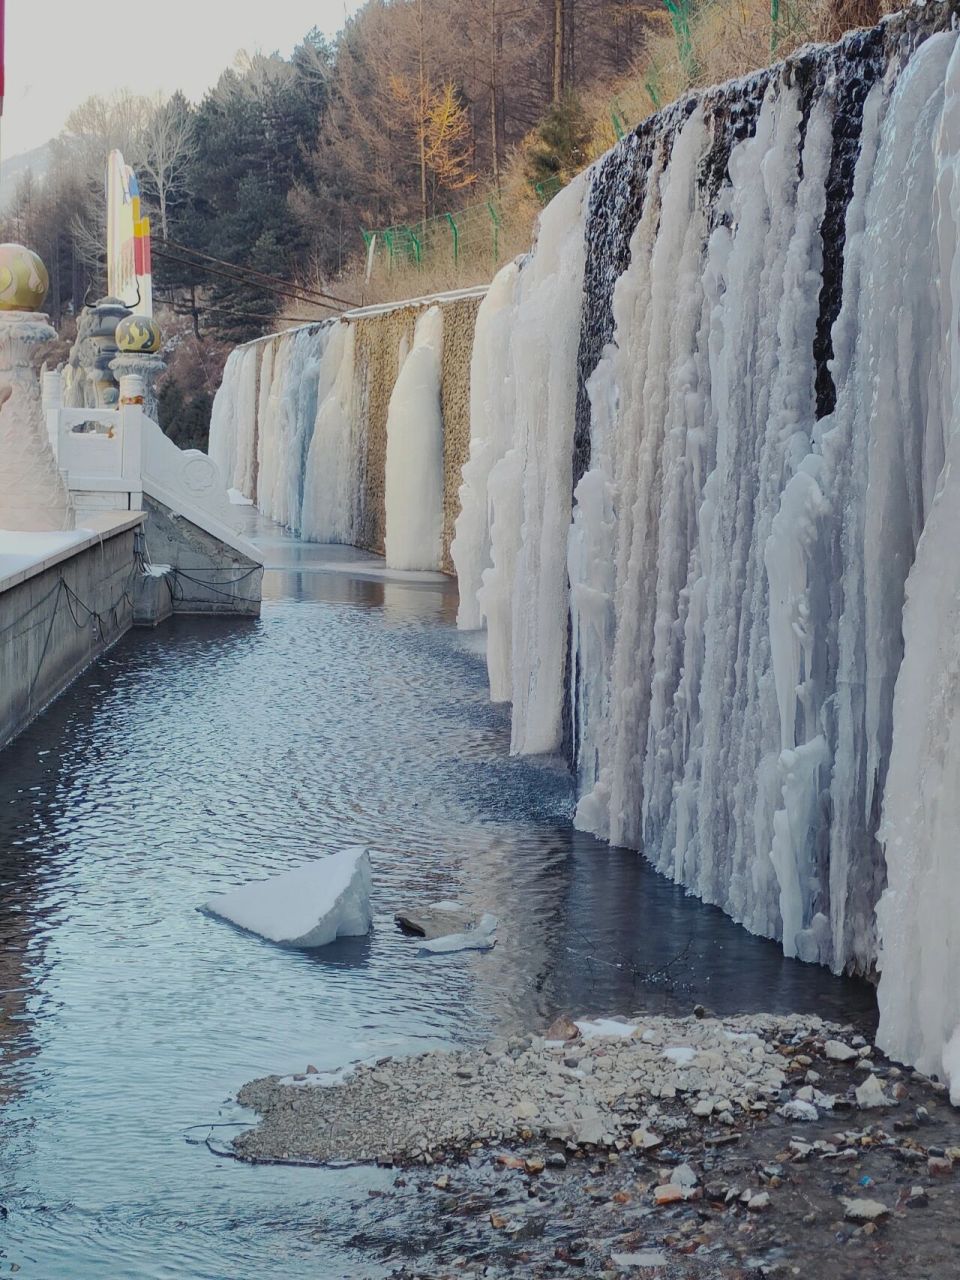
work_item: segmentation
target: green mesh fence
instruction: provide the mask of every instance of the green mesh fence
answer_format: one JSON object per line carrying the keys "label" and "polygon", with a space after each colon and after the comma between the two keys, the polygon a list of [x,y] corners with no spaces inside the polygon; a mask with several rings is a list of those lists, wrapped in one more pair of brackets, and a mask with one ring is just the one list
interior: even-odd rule
{"label": "green mesh fence", "polygon": [[375,257],[390,269],[402,264],[418,266],[441,255],[457,265],[463,256],[489,256],[495,265],[499,260],[502,212],[493,200],[458,210],[445,212],[418,223],[397,225],[374,230],[360,229],[369,254],[372,245]]}

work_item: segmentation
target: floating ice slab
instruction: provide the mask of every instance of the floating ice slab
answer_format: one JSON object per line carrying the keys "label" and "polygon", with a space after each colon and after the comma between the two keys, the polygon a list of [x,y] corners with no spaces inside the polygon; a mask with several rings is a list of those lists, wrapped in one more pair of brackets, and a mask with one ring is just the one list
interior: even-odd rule
{"label": "floating ice slab", "polygon": [[495,935],[498,922],[497,917],[489,913],[484,913],[475,927],[464,932],[423,941],[419,949],[419,953],[444,954],[467,950],[491,950],[497,941]]}
{"label": "floating ice slab", "polygon": [[371,871],[368,851],[361,847],[352,847],[265,880],[249,883],[232,892],[212,898],[205,904],[205,910],[265,939],[285,946],[308,949],[325,946],[338,937],[362,936],[368,933],[372,924],[370,901]]}

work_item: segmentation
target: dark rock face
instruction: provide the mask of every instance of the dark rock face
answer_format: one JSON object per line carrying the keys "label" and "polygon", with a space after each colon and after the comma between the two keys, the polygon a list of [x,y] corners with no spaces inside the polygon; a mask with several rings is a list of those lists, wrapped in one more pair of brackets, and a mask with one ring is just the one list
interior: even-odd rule
{"label": "dark rock face", "polygon": [[833,411],[836,401],[836,389],[828,367],[833,355],[831,331],[840,309],[845,241],[845,215],[852,193],[855,168],[860,149],[860,138],[864,105],[869,91],[882,75],[885,62],[882,28],[858,32],[833,50],[831,58],[821,66],[819,79],[826,80],[828,71],[833,81],[834,112],[833,149],[826,189],[827,203],[821,227],[823,250],[823,275],[820,296],[820,310],[814,347],[817,369],[816,389],[818,419]]}

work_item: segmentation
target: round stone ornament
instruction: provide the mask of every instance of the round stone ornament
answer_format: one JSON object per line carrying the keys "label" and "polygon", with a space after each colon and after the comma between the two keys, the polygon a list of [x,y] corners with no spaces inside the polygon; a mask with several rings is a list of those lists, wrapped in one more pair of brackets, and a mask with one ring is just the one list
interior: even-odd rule
{"label": "round stone ornament", "polygon": [[0,247],[0,310],[9,311],[38,312],[42,306],[49,287],[48,273],[40,257],[25,246],[13,243],[2,243]]}
{"label": "round stone ornament", "polygon": [[148,316],[133,314],[122,319],[116,329],[116,343],[121,352],[132,354],[152,354],[159,350],[162,340],[160,328],[154,319]]}

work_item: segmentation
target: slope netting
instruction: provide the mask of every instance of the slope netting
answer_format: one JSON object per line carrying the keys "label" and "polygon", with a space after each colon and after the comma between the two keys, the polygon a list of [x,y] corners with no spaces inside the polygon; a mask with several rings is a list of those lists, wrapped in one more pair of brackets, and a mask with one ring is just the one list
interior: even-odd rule
{"label": "slope netting", "polygon": [[[368,256],[392,269],[398,266],[419,266],[442,258],[456,266],[464,258],[488,257],[494,265],[501,260],[504,221],[508,212],[501,200],[491,200],[431,217],[423,221],[370,230],[361,228]],[[541,203],[546,204],[560,190],[562,183],[558,177],[535,185],[534,190]]]}

